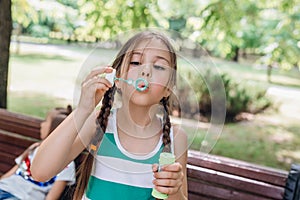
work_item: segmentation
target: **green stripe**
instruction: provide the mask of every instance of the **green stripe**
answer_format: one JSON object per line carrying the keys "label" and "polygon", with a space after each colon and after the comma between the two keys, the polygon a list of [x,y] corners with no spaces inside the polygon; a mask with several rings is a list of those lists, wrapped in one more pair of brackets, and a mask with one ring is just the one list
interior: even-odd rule
{"label": "green stripe", "polygon": [[159,150],[155,155],[150,158],[144,160],[134,159],[131,158],[123,154],[118,148],[115,141],[113,133],[105,133],[105,135],[104,136],[97,154],[102,156],[106,156],[118,158],[135,162],[139,163],[150,164],[158,163],[159,157],[160,154],[163,148],[163,145],[161,146]]}
{"label": "green stripe", "polygon": [[94,200],[100,199],[109,200],[154,200],[154,199],[151,195],[152,189],[150,188],[143,188],[126,185],[117,183],[114,183],[98,179],[92,176],[91,176],[89,180],[88,186],[87,188],[86,195],[89,199]]}

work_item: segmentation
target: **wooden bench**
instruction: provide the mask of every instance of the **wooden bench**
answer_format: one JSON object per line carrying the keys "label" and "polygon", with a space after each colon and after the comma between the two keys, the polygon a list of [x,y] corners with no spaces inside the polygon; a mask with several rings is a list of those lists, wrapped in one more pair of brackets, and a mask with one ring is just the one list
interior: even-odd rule
{"label": "wooden bench", "polygon": [[[189,200],[197,200],[201,199],[206,200],[210,199],[219,200],[263,200],[272,199],[276,200],[283,199],[287,178],[289,173],[286,171],[261,166],[241,161],[214,155],[204,155],[197,151],[189,150],[188,157],[187,173],[188,177],[188,186]],[[3,174],[13,166],[15,157],[21,153],[31,144],[39,139],[39,134],[40,124],[42,120],[37,118],[10,112],[4,109],[0,109],[0,174]]]}
{"label": "wooden bench", "polygon": [[233,159],[212,155],[205,155],[198,152],[189,150],[187,171],[188,173],[189,200],[200,199],[199,196],[203,199],[212,199],[249,200],[261,200],[274,199],[279,200],[283,199],[288,172],[286,171],[261,166]]}
{"label": "wooden bench", "polygon": [[0,175],[8,171],[11,167],[15,165],[14,159],[22,153],[28,147],[33,143],[40,140],[40,125],[43,119],[40,119],[28,116],[15,113],[9,112],[3,109],[0,109],[0,154],[1,158],[0,165]]}

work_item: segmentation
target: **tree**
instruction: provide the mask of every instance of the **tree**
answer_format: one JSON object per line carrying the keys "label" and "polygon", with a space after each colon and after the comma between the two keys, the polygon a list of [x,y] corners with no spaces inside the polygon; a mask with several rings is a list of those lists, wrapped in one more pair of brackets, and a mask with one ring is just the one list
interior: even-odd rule
{"label": "tree", "polygon": [[214,0],[204,6],[200,6],[200,12],[195,14],[200,22],[198,27],[199,37],[195,39],[198,41],[211,52],[212,52],[217,56],[228,58],[238,62],[240,49],[244,51],[247,49],[259,47],[259,43],[262,31],[258,28],[257,24],[259,20],[258,17],[259,9],[255,1],[235,0],[221,1],[223,0]]}
{"label": "tree", "polygon": [[0,63],[0,107],[2,108],[6,108],[7,106],[7,88],[8,72],[9,56],[10,40],[12,28],[11,6],[11,0],[0,0],[0,56],[1,54]]}
{"label": "tree", "polygon": [[262,25],[265,31],[262,41],[260,51],[264,56],[260,59],[263,64],[268,67],[267,74],[269,83],[271,81],[272,68],[276,67],[285,70],[289,70],[296,66],[300,67],[300,61],[299,57],[300,51],[300,45],[299,41],[300,37],[300,32],[298,31],[300,27],[300,13],[299,15],[300,7],[300,0],[283,0],[279,2],[265,3],[264,8],[264,12],[262,12],[262,18],[264,17],[263,23]]}
{"label": "tree", "polygon": [[121,0],[101,1],[96,1],[80,0],[79,3],[79,7],[81,14],[85,16],[85,26],[81,27],[76,30],[76,34],[80,39],[80,37],[85,38],[92,36],[98,41],[111,39],[112,38],[120,33],[134,29],[144,28],[156,25],[158,23],[154,17],[150,14],[152,9],[156,9],[156,2],[152,0],[142,1],[125,1]]}

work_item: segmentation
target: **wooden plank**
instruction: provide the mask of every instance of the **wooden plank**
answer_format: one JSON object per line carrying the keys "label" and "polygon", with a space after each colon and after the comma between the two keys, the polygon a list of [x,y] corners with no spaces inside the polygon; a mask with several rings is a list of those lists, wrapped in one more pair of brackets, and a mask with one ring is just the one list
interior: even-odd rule
{"label": "wooden plank", "polygon": [[12,165],[8,165],[10,164],[0,162],[0,175],[2,175],[12,168],[14,166]]}
{"label": "wooden plank", "polygon": [[198,180],[192,179],[188,179],[188,183],[189,193],[195,194],[194,195],[194,196],[198,195],[200,200],[203,197],[207,199],[220,200],[270,200],[270,198],[268,198],[252,194],[246,193],[242,191],[239,191],[228,188],[223,188],[219,186],[213,185],[203,182],[199,182]]}
{"label": "wooden plank", "polygon": [[25,137],[21,135],[7,132],[0,129],[0,141],[3,141],[3,143],[12,144],[10,145],[18,146],[26,148],[31,144],[34,142],[39,141],[39,140],[33,138],[27,137]]}
{"label": "wooden plank", "polygon": [[[191,192],[189,192],[188,195],[188,199],[191,200],[212,200],[212,198],[204,196],[204,195],[195,194]],[[216,198],[213,200],[218,200],[220,199],[216,199]]]}
{"label": "wooden plank", "polygon": [[194,165],[218,171],[240,176],[247,178],[265,182],[283,187],[285,186],[286,180],[288,173],[287,171],[266,167],[246,162],[214,155],[201,154],[200,152],[196,151],[189,150],[188,159],[188,164]]}
{"label": "wooden plank", "polygon": [[25,115],[8,111],[4,109],[0,109],[0,128],[8,131],[18,133],[39,139],[40,131],[40,125],[43,120],[38,118]]}
{"label": "wooden plank", "polygon": [[29,125],[35,126],[41,122],[43,120],[36,117],[31,116],[22,114],[9,111],[5,109],[0,108],[0,119],[11,119],[17,123],[19,123],[18,122],[22,124],[24,121],[28,122]]}
{"label": "wooden plank", "polygon": [[207,183],[217,184],[223,187],[230,188],[232,188],[232,190],[243,191],[249,193],[255,194],[266,197],[277,199],[281,199],[283,195],[284,189],[280,187],[266,183],[255,180],[250,179],[220,172],[205,168],[189,165],[187,167],[188,177],[193,178],[199,179],[202,181],[209,182]]}
{"label": "wooden plank", "polygon": [[32,137],[38,139],[40,138],[40,129],[41,128],[37,127],[28,126],[24,124],[17,124],[11,121],[8,121],[4,120],[0,122],[0,129],[15,133],[17,133],[21,134],[25,136]]}

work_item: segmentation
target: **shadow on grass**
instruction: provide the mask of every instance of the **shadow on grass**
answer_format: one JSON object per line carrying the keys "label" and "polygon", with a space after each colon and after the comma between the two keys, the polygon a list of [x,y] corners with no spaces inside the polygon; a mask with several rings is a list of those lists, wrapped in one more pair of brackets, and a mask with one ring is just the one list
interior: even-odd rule
{"label": "shadow on grass", "polygon": [[24,54],[11,54],[10,56],[15,59],[19,59],[23,61],[21,62],[33,63],[37,63],[42,62],[46,60],[47,61],[51,60],[51,61],[55,60],[66,61],[64,62],[74,61],[76,60],[75,57],[73,58],[65,56],[59,55],[46,54],[40,53],[41,54],[33,53],[26,53]]}

